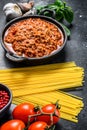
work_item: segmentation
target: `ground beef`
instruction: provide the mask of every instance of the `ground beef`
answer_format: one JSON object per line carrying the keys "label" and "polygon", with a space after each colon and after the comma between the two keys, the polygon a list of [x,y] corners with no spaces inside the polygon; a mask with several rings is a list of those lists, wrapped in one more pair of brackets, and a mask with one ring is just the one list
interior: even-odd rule
{"label": "ground beef", "polygon": [[46,21],[39,18],[28,18],[30,19],[22,20],[12,25],[7,31],[5,35],[4,41],[5,41],[6,46],[10,46],[8,45],[11,44],[14,51],[17,55],[29,57],[33,58],[36,57],[40,57],[51,54],[53,52],[59,48],[63,45],[63,35],[61,31],[55,25],[51,23]]}

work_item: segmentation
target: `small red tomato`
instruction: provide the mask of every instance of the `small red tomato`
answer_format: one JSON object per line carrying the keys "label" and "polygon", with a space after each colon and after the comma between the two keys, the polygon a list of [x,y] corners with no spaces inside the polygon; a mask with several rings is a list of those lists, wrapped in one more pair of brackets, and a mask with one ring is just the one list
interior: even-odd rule
{"label": "small red tomato", "polygon": [[23,123],[21,120],[11,120],[9,121],[8,121],[1,126],[0,130],[23,130],[25,127],[24,121]]}
{"label": "small red tomato", "polygon": [[[48,104],[44,106],[43,105],[42,109],[41,109],[44,114],[39,116],[37,116],[37,120],[39,121],[43,121],[47,123],[48,125],[55,124],[59,121],[60,113],[58,109],[56,108],[55,110],[55,105],[53,104]],[[52,119],[50,115],[50,114],[53,114],[51,113],[55,113],[52,115]],[[39,111],[38,113],[40,114],[42,112]],[[46,113],[49,114],[49,115],[46,115]],[[53,119],[53,121],[50,120]],[[56,112],[54,112],[54,111],[55,111]]]}
{"label": "small red tomato", "polygon": [[41,121],[37,121],[33,123],[29,126],[28,130],[46,130],[47,127],[48,129],[48,126],[46,122]]}
{"label": "small red tomato", "polygon": [[[34,115],[35,113],[34,109],[34,105],[29,103],[23,103],[18,105],[14,108],[14,109],[12,113],[13,119],[17,119],[22,120],[26,125],[28,121],[28,116],[30,115]],[[30,119],[31,123],[34,119],[34,117],[33,117]]]}

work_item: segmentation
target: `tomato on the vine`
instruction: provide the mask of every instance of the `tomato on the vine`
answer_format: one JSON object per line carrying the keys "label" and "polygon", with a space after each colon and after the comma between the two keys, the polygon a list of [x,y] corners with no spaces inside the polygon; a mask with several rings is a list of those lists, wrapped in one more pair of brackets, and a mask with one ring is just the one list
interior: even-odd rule
{"label": "tomato on the vine", "polygon": [[29,126],[28,130],[46,130],[44,129],[48,128],[48,126],[46,122],[41,121],[37,121],[33,123]]}
{"label": "tomato on the vine", "polygon": [[17,120],[13,119],[13,120],[8,121],[1,126],[0,130],[23,130],[25,127],[24,121],[23,123],[21,120]]}
{"label": "tomato on the vine", "polygon": [[[22,120],[26,125],[28,121],[28,116],[30,115],[34,115],[35,113],[34,109],[34,105],[30,103],[23,103],[18,105],[17,105],[14,109],[12,113],[13,119],[17,119]],[[34,118],[33,116],[30,120],[31,123],[34,119]]]}
{"label": "tomato on the vine", "polygon": [[[41,111],[45,114],[43,114],[39,116],[37,116],[37,120],[39,121],[43,121],[47,123],[48,125],[55,124],[59,121],[60,115],[60,113],[58,109],[54,107],[56,106],[53,104],[48,104],[44,106],[40,109],[42,110],[38,112],[39,115],[41,112]],[[51,115],[53,113],[55,114],[53,114],[51,118]],[[47,114],[48,114],[48,115],[47,116]]]}

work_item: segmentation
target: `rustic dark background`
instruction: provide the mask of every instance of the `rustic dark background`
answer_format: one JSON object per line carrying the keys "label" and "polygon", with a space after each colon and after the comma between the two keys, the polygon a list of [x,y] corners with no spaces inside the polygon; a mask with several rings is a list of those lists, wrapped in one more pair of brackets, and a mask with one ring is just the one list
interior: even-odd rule
{"label": "rustic dark background", "polygon": [[[48,63],[63,62],[71,61],[75,61],[76,64],[84,68],[85,74],[84,81],[85,81],[83,85],[83,89],[75,90],[70,93],[72,93],[79,96],[83,97],[84,107],[84,108],[81,113],[80,112],[78,119],[79,117],[79,121],[77,124],[61,119],[59,123],[56,126],[56,130],[87,130],[87,84],[86,86],[87,82],[87,0],[65,0],[69,6],[70,5],[73,8],[74,12],[74,20],[72,24],[72,26],[69,26],[71,31],[71,36],[69,40],[68,40],[63,52],[55,58],[48,62]],[[15,67],[30,66],[30,64],[24,64],[14,63],[8,60],[5,56],[5,52],[0,43],[0,69]],[[5,16],[3,12],[3,7],[6,3],[10,2],[14,2],[14,0],[0,0],[0,41],[1,43],[1,39],[2,31],[6,23]],[[0,120],[0,125],[3,121],[4,122],[9,119],[10,115],[10,113],[7,114],[9,115]],[[44,0],[46,1],[41,1],[44,5],[45,4],[48,2],[50,3],[54,1],[52,0]],[[35,0],[35,2],[41,4],[40,1],[40,0]],[[12,110],[13,106],[13,104],[11,108]],[[20,1],[22,0],[18,0]],[[27,0],[23,0],[25,1]]]}

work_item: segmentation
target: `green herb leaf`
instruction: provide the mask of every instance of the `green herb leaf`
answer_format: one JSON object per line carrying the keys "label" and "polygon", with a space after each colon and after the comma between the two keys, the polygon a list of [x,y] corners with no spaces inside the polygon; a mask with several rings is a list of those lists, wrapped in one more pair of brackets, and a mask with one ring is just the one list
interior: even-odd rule
{"label": "green herb leaf", "polygon": [[37,6],[36,9],[38,10],[40,10],[45,7],[42,6]]}
{"label": "green herb leaf", "polygon": [[45,7],[41,6],[37,6],[36,8],[37,12],[37,14],[40,14],[40,11]]}
{"label": "green herb leaf", "polygon": [[57,10],[56,13],[56,20],[60,21],[61,20],[63,19],[63,12],[61,10]]}
{"label": "green herb leaf", "polygon": [[55,11],[59,9],[59,7],[57,5],[51,4],[47,6],[49,7],[47,8],[51,9],[55,10]]}
{"label": "green herb leaf", "polygon": [[64,17],[65,18],[67,22],[72,23],[74,15],[73,11],[70,7],[66,6],[63,11]]}
{"label": "green herb leaf", "polygon": [[62,7],[63,6],[64,8],[64,2],[61,0],[55,0],[54,4],[58,6],[58,7]]}
{"label": "green herb leaf", "polygon": [[71,34],[70,30],[63,24],[62,23],[63,28],[64,28],[67,35],[69,37]]}

